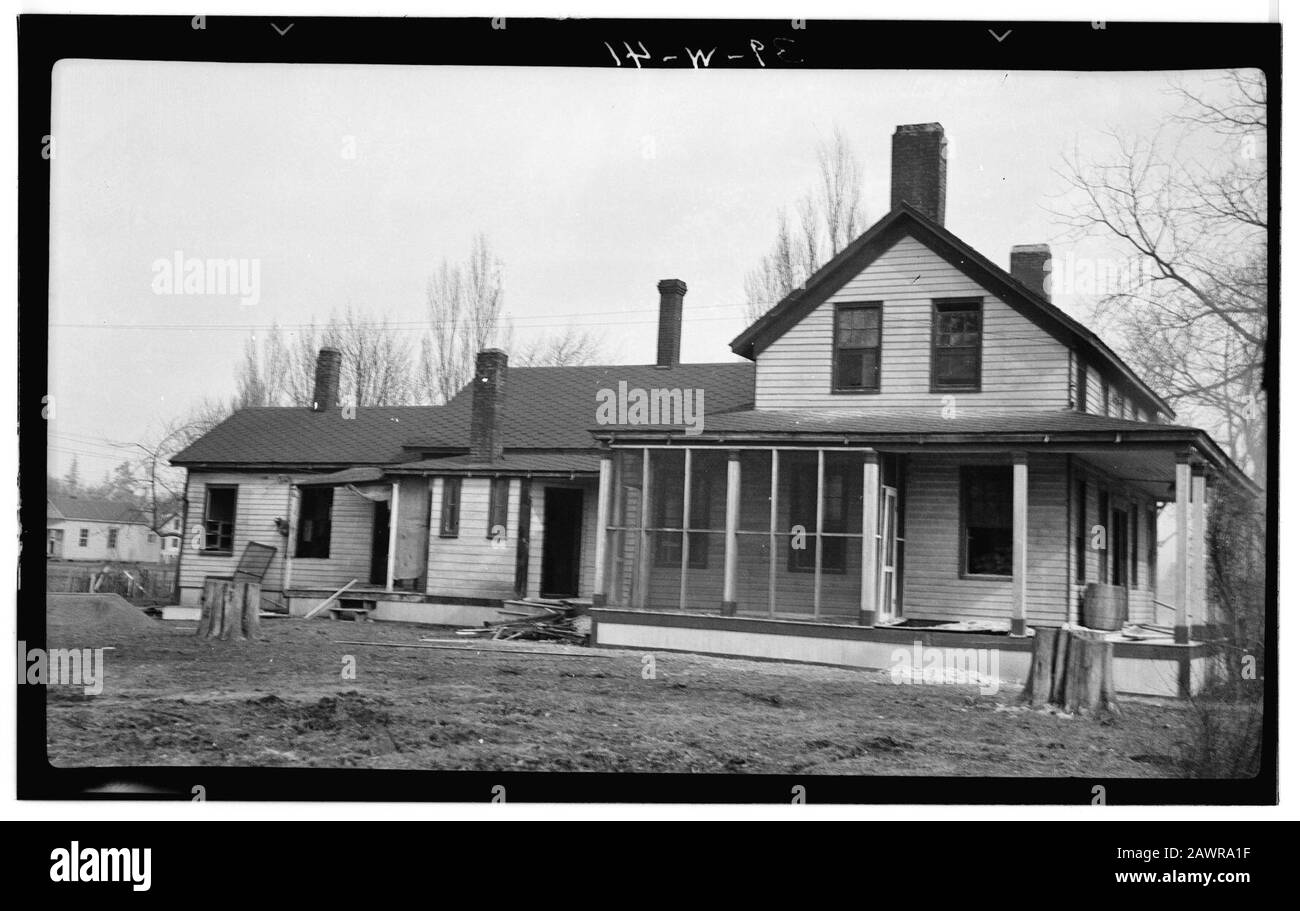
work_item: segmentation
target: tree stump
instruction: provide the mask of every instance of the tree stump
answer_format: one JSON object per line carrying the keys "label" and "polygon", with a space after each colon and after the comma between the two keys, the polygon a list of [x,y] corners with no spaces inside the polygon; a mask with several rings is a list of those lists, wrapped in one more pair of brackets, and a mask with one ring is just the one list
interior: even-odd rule
{"label": "tree stump", "polygon": [[1036,629],[1029,675],[1020,699],[1033,706],[1054,705],[1071,714],[1095,715],[1103,712],[1118,713],[1113,680],[1113,643],[1104,639],[1100,631],[1073,628],[1061,628],[1056,630]]}
{"label": "tree stump", "polygon": [[201,604],[201,615],[197,631],[198,637],[228,640],[255,639],[259,637],[260,627],[259,615],[261,598],[260,583],[249,581],[237,581],[209,576],[205,581]]}

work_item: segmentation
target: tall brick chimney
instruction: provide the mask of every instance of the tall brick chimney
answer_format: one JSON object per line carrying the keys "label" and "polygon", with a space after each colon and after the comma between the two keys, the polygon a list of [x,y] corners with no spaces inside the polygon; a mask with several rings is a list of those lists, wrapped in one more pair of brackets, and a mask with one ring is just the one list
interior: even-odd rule
{"label": "tall brick chimney", "polygon": [[688,287],[680,279],[666,279],[659,282],[657,286],[660,296],[657,366],[674,366],[680,363],[681,331],[683,300]]}
{"label": "tall brick chimney", "polygon": [[493,348],[480,351],[477,355],[472,401],[470,437],[470,455],[476,461],[485,462],[496,461],[502,457],[506,375],[509,355],[503,350]]}
{"label": "tall brick chimney", "polygon": [[1047,244],[1013,245],[1010,255],[1010,273],[1014,278],[1049,300],[1051,296],[1051,252]]}
{"label": "tall brick chimney", "polygon": [[330,411],[338,406],[338,402],[342,356],[336,348],[320,348],[316,365],[312,407],[314,411]]}
{"label": "tall brick chimney", "polygon": [[909,203],[941,226],[944,222],[946,203],[946,180],[947,144],[942,125],[938,123],[897,125],[892,138],[891,178],[891,209],[903,202]]}

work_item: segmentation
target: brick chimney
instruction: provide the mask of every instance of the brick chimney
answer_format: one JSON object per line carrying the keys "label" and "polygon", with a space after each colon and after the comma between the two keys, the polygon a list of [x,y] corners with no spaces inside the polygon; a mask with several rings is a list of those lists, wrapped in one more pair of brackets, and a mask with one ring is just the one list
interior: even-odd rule
{"label": "brick chimney", "polygon": [[338,402],[342,357],[341,352],[336,349],[326,347],[319,351],[316,366],[312,410],[317,411],[330,411],[338,406]]}
{"label": "brick chimney", "polygon": [[484,462],[496,461],[502,457],[503,443],[503,417],[505,402],[505,390],[508,355],[502,350],[493,348],[480,351],[477,355],[473,392],[470,437],[470,455],[475,461]]}
{"label": "brick chimney", "polygon": [[688,287],[680,279],[666,279],[659,282],[657,286],[660,296],[657,366],[675,366],[680,363],[681,331],[683,300]]}
{"label": "brick chimney", "polygon": [[947,144],[942,125],[938,123],[897,125],[892,139],[891,178],[891,208],[896,208],[903,202],[909,203],[941,226],[944,222],[946,203],[946,180]]}
{"label": "brick chimney", "polygon": [[1013,245],[1010,255],[1010,275],[1048,300],[1051,296],[1051,252],[1047,244]]}

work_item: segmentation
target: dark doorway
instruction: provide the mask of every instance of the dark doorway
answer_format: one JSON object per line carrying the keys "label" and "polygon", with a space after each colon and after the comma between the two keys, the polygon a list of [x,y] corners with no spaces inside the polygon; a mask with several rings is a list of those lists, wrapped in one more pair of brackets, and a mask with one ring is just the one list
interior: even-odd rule
{"label": "dark doorway", "polygon": [[374,505],[374,516],[371,547],[372,553],[369,583],[376,585],[387,585],[387,568],[389,552],[390,522],[390,509],[388,501],[377,501]]}
{"label": "dark doorway", "polygon": [[1110,547],[1112,564],[1111,583],[1118,586],[1128,586],[1130,582],[1128,575],[1128,553],[1129,549],[1128,534],[1129,524],[1127,514],[1124,510],[1112,510],[1111,525],[1109,532],[1111,539],[1108,543]]}
{"label": "dark doorway", "polygon": [[579,489],[550,487],[544,491],[544,539],[542,559],[541,592],[542,597],[576,597],[579,592],[580,554],[583,502],[583,491]]}

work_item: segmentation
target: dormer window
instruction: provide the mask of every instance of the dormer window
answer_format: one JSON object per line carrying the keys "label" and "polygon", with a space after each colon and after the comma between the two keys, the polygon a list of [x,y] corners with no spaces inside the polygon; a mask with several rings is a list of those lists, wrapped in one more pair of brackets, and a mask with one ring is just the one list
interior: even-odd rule
{"label": "dormer window", "polygon": [[833,379],[835,392],[880,392],[881,302],[862,303],[841,304],[836,308],[834,340],[834,370]]}
{"label": "dormer window", "polygon": [[982,300],[978,298],[933,300],[932,331],[931,385],[932,392],[979,392],[981,384]]}

